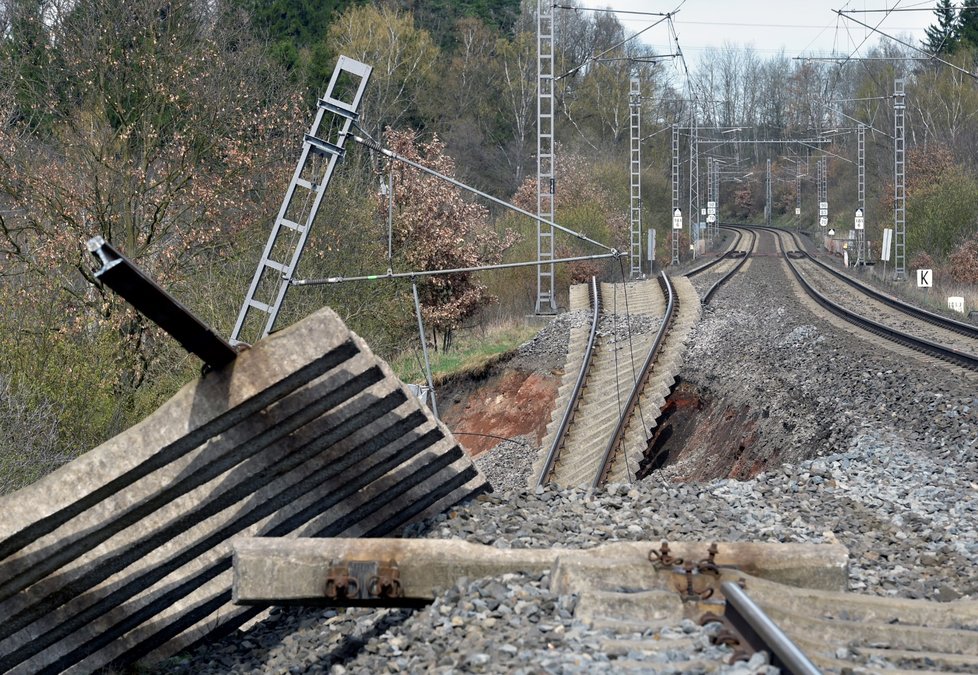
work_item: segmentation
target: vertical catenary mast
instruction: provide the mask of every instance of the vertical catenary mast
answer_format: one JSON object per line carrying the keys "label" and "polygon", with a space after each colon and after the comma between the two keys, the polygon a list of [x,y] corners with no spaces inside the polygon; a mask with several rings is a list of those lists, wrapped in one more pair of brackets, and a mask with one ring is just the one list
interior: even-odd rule
{"label": "vertical catenary mast", "polygon": [[[673,219],[675,218],[675,214],[679,211],[680,175],[680,151],[679,128],[675,123],[672,127],[672,209]],[[679,239],[681,230],[681,226],[677,229],[673,220],[674,225],[672,231],[672,253],[671,264],[678,264],[680,261],[679,250]]]}
{"label": "vertical catenary mast", "polygon": [[[537,47],[538,64],[537,119],[537,216],[553,223],[555,191],[554,124],[554,27],[553,4],[550,0],[538,0]],[[554,265],[537,265],[537,294],[535,306],[535,314],[554,314],[557,310],[555,294],[555,280]],[[554,260],[554,235],[553,228],[537,221],[537,261]]]}
{"label": "vertical catenary mast", "polygon": [[772,215],[772,198],[771,175],[771,160],[767,158],[766,165],[766,192],[765,215],[765,224],[770,227]]}
{"label": "vertical catenary mast", "polygon": [[865,249],[865,211],[866,207],[865,192],[865,136],[866,124],[859,123],[857,133],[858,178],[857,193],[857,213],[855,221],[857,244],[855,265],[860,265],[865,263],[866,254]]}
{"label": "vertical catenary mast", "polygon": [[698,131],[695,108],[695,99],[692,104],[690,147],[689,206],[689,213],[690,239],[692,247],[692,257],[696,258],[696,247],[698,243],[698,231],[700,212],[699,194],[698,149]]}
{"label": "vertical catenary mast", "polygon": [[894,237],[894,271],[895,279],[900,280],[906,278],[905,255],[906,219],[905,166],[905,79],[899,78],[894,80]]}
{"label": "vertical catenary mast", "polygon": [[[800,159],[796,165],[796,217],[798,217],[798,222],[797,227],[800,227],[801,204],[802,200],[802,185],[801,180],[802,176]],[[807,165],[807,159],[806,161],[806,167]]]}
{"label": "vertical catenary mast", "polygon": [[641,141],[640,137],[641,115],[641,88],[640,81],[637,76],[633,76],[630,81],[630,198],[630,272],[632,279],[642,275],[642,263],[641,248],[642,231],[641,164]]}

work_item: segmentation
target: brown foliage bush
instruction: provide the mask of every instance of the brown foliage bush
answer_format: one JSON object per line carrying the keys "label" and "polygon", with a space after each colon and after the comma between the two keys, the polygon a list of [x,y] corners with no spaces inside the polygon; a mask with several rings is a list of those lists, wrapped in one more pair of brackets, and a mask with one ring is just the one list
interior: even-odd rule
{"label": "brown foliage bush", "polygon": [[963,243],[949,258],[949,275],[955,282],[978,284],[978,234]]}

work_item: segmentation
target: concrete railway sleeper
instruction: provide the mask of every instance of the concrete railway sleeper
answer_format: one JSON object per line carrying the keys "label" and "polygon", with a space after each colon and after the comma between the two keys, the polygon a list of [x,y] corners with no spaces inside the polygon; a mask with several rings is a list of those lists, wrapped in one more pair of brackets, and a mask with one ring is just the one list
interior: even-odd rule
{"label": "concrete railway sleeper", "polygon": [[[627,298],[629,317],[664,315],[656,333],[608,335],[594,341],[591,348],[585,346],[586,328],[572,329],[565,373],[541,455],[532,474],[535,485],[551,481],[563,485],[596,485],[606,481],[624,482],[634,480],[656,418],[675,380],[688,331],[698,315],[699,302],[691,285],[685,277],[671,279],[663,274],[658,281],[649,280],[620,285],[603,284],[598,301],[605,312],[623,297]],[[581,286],[572,288],[572,309],[583,305]],[[575,424],[563,424],[568,419],[583,421]]]}
{"label": "concrete railway sleeper", "polygon": [[28,487],[0,499],[0,613],[0,672],[40,673],[122,668],[142,658],[161,659],[212,635],[236,629],[259,611],[231,603],[231,539],[242,536],[311,537],[394,535],[408,525],[488,489],[488,484],[444,427],[330,310],[323,310],[237,354],[234,362],[188,385],[149,418]]}
{"label": "concrete railway sleeper", "polygon": [[[258,606],[304,604],[322,606],[421,606],[456,586],[459,579],[548,571],[551,592],[576,596],[575,619],[622,633],[638,634],[688,618],[704,624],[719,621],[732,630],[715,632],[714,639],[736,648],[732,658],[746,658],[752,651],[767,651],[782,672],[810,674],[826,670],[872,672],[865,659],[872,656],[924,666],[930,672],[974,672],[978,664],[978,601],[941,602],[846,593],[849,552],[839,544],[713,543],[632,541],[608,543],[589,549],[546,548],[506,549],[459,540],[413,539],[278,539],[257,537],[235,541],[234,598],[239,605]],[[608,651],[657,651],[670,648],[670,641],[634,637],[609,641]],[[349,584],[347,595],[330,593],[328,579]],[[378,581],[383,576],[397,592],[382,594]]]}

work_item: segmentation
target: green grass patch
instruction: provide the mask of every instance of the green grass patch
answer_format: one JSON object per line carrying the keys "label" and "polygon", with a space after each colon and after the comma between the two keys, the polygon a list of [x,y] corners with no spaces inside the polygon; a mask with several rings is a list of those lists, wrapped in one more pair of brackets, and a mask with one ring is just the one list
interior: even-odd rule
{"label": "green grass patch", "polygon": [[[435,352],[429,348],[433,379],[437,382],[456,375],[479,372],[484,369],[534,336],[539,328],[524,324],[508,323],[473,329],[461,333],[456,337],[454,346],[447,352]],[[401,354],[390,363],[394,371],[405,383],[424,383],[423,354],[419,344],[412,350]]]}

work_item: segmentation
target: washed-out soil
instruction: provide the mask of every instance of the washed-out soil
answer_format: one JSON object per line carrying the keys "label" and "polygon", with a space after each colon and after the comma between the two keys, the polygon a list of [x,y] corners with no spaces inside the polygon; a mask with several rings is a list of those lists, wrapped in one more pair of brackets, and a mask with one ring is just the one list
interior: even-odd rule
{"label": "washed-out soil", "polygon": [[500,361],[482,372],[457,377],[443,384],[438,393],[440,418],[454,433],[458,441],[470,456],[474,458],[492,449],[505,440],[520,437],[533,438],[537,447],[541,444],[555,401],[561,373],[548,368],[537,369],[509,366],[507,361]]}

